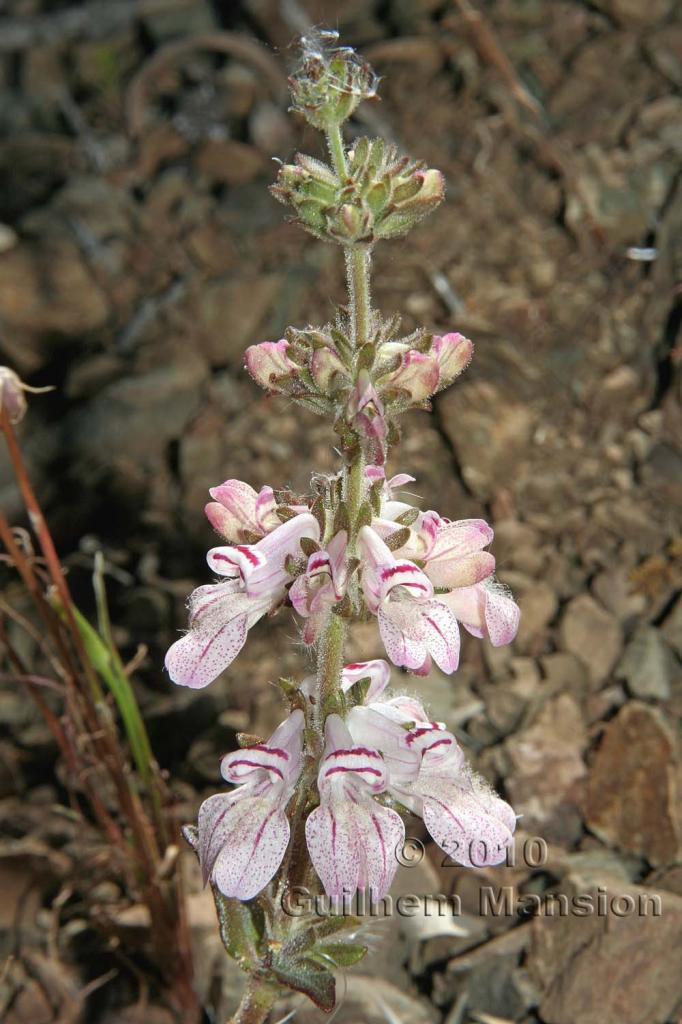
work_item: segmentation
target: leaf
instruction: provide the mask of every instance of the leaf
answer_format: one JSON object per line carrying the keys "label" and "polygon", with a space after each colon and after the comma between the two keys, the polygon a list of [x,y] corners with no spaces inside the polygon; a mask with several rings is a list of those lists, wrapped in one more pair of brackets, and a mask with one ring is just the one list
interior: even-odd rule
{"label": "leaf", "polygon": [[390,535],[385,541],[386,544],[390,551],[395,551],[404,546],[409,540],[411,535],[411,531],[407,526]]}
{"label": "leaf", "polygon": [[245,902],[235,899],[225,897],[216,887],[212,886],[218,919],[220,935],[227,954],[236,960],[247,960],[253,963],[258,962],[261,944],[265,931],[265,916],[262,908],[256,900]]}
{"label": "leaf", "polygon": [[314,1002],[316,1006],[328,1014],[334,1009],[336,1000],[335,983],[334,975],[325,967],[312,960],[305,958],[289,961],[285,957],[284,951],[272,958],[271,971],[279,982],[289,988],[304,994]]}
{"label": "leaf", "polygon": [[370,526],[372,521],[373,515],[372,507],[370,502],[364,502],[359,509],[355,525],[357,532],[364,526]]}
{"label": "leaf", "polygon": [[309,952],[308,956],[327,964],[331,963],[336,968],[342,968],[351,967],[360,962],[368,951],[368,947],[358,944],[352,944],[341,942],[318,944]]}
{"label": "leaf", "polygon": [[379,516],[381,512],[383,481],[379,480],[372,484],[369,490],[369,500],[375,515]]}
{"label": "leaf", "polygon": [[365,922],[360,917],[351,915],[338,915],[328,917],[320,923],[315,925],[313,930],[317,939],[324,937],[328,937],[344,930],[357,930],[362,927]]}
{"label": "leaf", "polygon": [[371,343],[365,343],[360,349],[358,353],[357,364],[357,369],[371,369],[374,363],[376,352],[376,347]]}
{"label": "leaf", "polygon": [[239,732],[236,735],[236,739],[238,744],[241,749],[247,749],[247,748],[255,745],[264,743],[264,739],[254,734]]}
{"label": "leaf", "polygon": [[300,546],[304,554],[308,557],[320,551],[320,545],[310,537],[303,537],[300,541]]}
{"label": "leaf", "polygon": [[403,526],[409,527],[415,522],[419,515],[419,509],[415,508],[410,508],[397,517],[396,516],[395,522]]}

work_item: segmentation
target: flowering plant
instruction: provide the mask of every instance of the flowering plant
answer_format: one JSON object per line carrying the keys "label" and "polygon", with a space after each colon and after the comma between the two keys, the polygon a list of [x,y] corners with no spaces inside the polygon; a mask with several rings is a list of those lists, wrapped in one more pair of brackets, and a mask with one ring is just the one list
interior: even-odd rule
{"label": "flowering plant", "polygon": [[169,649],[165,664],[174,683],[196,688],[210,684],[238,656],[252,625],[288,602],[296,611],[317,670],[298,684],[281,681],[291,712],[265,743],[245,738],[243,747],[223,758],[221,772],[231,789],[208,798],[200,808],[197,828],[185,829],[215,894],[223,941],[251,978],[235,1022],[263,1022],[283,986],[304,992],[327,1012],[335,1005],[333,966],[347,966],[361,958],[366,949],[345,939],[358,921],[338,916],[319,922],[283,915],[280,900],[290,882],[316,877],[328,896],[348,898],[362,888],[379,900],[389,891],[405,836],[405,816],[419,815],[435,842],[459,864],[479,866],[502,862],[515,827],[515,813],[469,768],[454,735],[430,717],[418,697],[390,694],[387,660],[345,664],[344,645],[349,621],[375,616],[388,660],[419,677],[428,674],[434,662],[447,675],[458,670],[461,628],[496,645],[510,643],[518,628],[519,608],[494,576],[493,531],[483,519],[452,520],[402,501],[399,491],[414,479],[403,473],[386,478],[386,458],[398,439],[398,419],[406,409],[428,408],[431,396],[452,383],[470,361],[473,345],[460,334],[433,335],[423,329],[401,338],[397,319],[387,320],[371,307],[369,277],[372,248],[379,239],[402,237],[444,198],[442,174],[403,157],[380,140],[359,139],[348,149],[340,127],[362,100],[374,96],[377,82],[370,68],[350,49],[338,47],[332,36],[303,42],[303,58],[291,81],[294,107],[327,136],[330,165],[301,154],[280,168],[273,194],[293,208],[303,229],[344,248],[349,288],[349,305],[332,326],[289,329],[281,340],[256,344],[246,351],[246,367],[257,384],[332,419],[344,464],[336,476],[314,478],[313,494],[295,495],[230,479],[212,490],[205,514],[224,542],[208,551],[208,565],[220,581],[199,587],[190,597],[190,630]]}

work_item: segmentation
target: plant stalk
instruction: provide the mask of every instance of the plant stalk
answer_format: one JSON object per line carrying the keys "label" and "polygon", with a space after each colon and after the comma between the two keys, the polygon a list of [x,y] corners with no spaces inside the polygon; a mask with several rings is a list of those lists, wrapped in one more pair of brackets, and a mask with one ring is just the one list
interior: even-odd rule
{"label": "plant stalk", "polygon": [[252,976],[249,981],[240,1005],[236,1013],[227,1024],[265,1024],[272,1008],[279,994],[279,989],[260,978]]}

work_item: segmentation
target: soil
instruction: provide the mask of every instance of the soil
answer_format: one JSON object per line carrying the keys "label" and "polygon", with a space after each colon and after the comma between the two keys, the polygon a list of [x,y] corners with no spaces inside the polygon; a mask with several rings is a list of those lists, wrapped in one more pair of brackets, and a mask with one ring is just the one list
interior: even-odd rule
{"label": "soil", "polygon": [[[495,871],[448,867],[428,844],[418,867],[400,869],[400,892],[459,896],[461,915],[372,924],[372,955],[347,976],[337,1021],[534,1022],[545,1024],[667,1024],[681,1019],[682,898],[679,718],[682,707],[682,428],[679,332],[682,316],[682,9],[671,0],[494,0],[476,5],[433,1],[147,0],[69,5],[55,0],[0,2],[0,354],[29,384],[56,388],[33,398],[19,434],[77,601],[91,615],[93,552],[103,550],[116,639],[126,659],[147,648],[134,680],[156,752],[188,822],[218,783],[218,760],[241,730],[265,736],[283,715],[276,677],[304,674],[307,664],[290,609],[254,629],[242,654],[207,692],[176,690],[162,671],[163,653],[185,623],[185,595],[208,577],[203,556],[214,536],[202,513],[208,488],[229,477],[306,491],[311,472],[335,469],[334,435],[322,420],[258,391],[241,366],[246,344],[281,337],[285,326],[327,322],[345,298],[339,252],[301,232],[269,194],[274,159],[322,149],[315,133],[287,113],[286,74],[295,59],[295,35],[305,25],[333,25],[381,74],[381,101],[357,112],[350,134],[379,133],[446,174],[448,199],[407,241],[379,245],[374,268],[374,304],[412,327],[461,331],[476,342],[475,360],[427,414],[411,413],[389,470],[413,473],[422,504],[454,519],[480,515],[493,522],[499,577],[512,587],[524,611],[519,637],[509,649],[468,641],[458,675],[395,683],[421,690],[434,715],[454,725],[473,762],[522,814],[515,864]],[[57,751],[39,716],[5,671],[0,682],[0,951],[9,958],[0,976],[0,1014],[10,1023],[170,1021],[138,951],[145,924],[106,877],[93,879],[87,843],[58,812],[61,791]],[[206,1007],[230,1013],[239,980],[219,958],[229,998],[215,997],[217,967],[200,971]],[[4,453],[0,457],[0,498],[9,520],[23,525],[23,510]],[[91,911],[98,902],[121,905],[117,944],[98,936]],[[196,892],[193,929],[212,950],[213,921]],[[375,631],[362,625],[353,639],[358,655],[380,655]],[[575,898],[606,893],[608,913],[577,914]],[[6,573],[2,601],[27,609],[16,578]],[[510,892],[511,909],[492,913],[485,892]],[[323,1015],[298,1003],[297,1021],[318,1021]],[[24,639],[26,658],[41,663],[34,641]]]}

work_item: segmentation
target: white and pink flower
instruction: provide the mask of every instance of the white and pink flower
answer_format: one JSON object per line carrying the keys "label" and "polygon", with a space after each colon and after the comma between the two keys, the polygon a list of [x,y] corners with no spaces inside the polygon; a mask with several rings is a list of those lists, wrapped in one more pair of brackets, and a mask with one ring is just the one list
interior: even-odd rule
{"label": "white and pink flower", "polygon": [[312,644],[317,640],[325,626],[331,607],[345,596],[347,581],[347,531],[340,531],[329,542],[326,549],[315,552],[309,556],[305,572],[296,578],[289,591],[289,597],[294,608],[305,620],[303,631],[303,639],[306,644]]}
{"label": "white and pink flower", "polygon": [[449,333],[442,336],[435,335],[432,340],[431,351],[437,360],[439,372],[437,390],[441,390],[451,385],[456,378],[468,366],[473,354],[473,343],[468,339],[459,333]]}
{"label": "white and pink flower", "polygon": [[417,674],[424,675],[430,671],[432,660],[446,673],[452,673],[457,668],[459,659],[459,632],[456,618],[449,608],[434,596],[434,588],[427,576],[412,562],[406,559],[397,559],[377,533],[370,527],[364,527],[359,531],[358,546],[362,561],[361,578],[364,597],[369,610],[377,615],[381,637],[388,656],[394,664],[410,669]]}
{"label": "white and pink flower", "polygon": [[264,342],[248,347],[245,353],[245,364],[249,373],[256,383],[270,391],[279,391],[278,379],[287,376],[296,376],[300,370],[287,354],[291,344],[285,339],[281,339],[276,342]]}
{"label": "white and pink flower", "polygon": [[203,688],[216,678],[234,659],[244,645],[248,631],[262,616],[283,602],[291,578],[285,566],[287,559],[300,557],[300,543],[303,538],[319,540],[319,524],[311,513],[301,513],[280,525],[255,544],[213,548],[207,555],[208,564],[217,574],[226,577],[226,582],[199,587],[190,597],[190,630],[172,645],[167,654],[165,664],[172,680],[176,683],[194,688]]}
{"label": "white and pink flower", "polygon": [[380,750],[388,772],[387,790],[404,806],[421,817],[434,841],[456,862],[466,866],[480,867],[502,863],[512,839],[517,819],[513,809],[493,792],[486,782],[470,769],[455,738],[441,723],[430,721],[420,701],[411,696],[401,696],[388,700],[377,699],[377,693],[351,709],[347,718],[347,725],[355,742]]}
{"label": "white and pink flower", "polygon": [[362,369],[358,375],[357,381],[348,396],[347,409],[348,422],[359,435],[366,440],[380,443],[384,441],[388,430],[384,406],[367,370]]}
{"label": "white and pink flower", "polygon": [[377,750],[356,744],[342,719],[336,714],[328,716],[325,725],[325,747],[318,774],[320,804],[308,817],[305,830],[308,848],[313,865],[330,897],[353,895],[358,888],[369,890],[373,900],[382,899],[388,891],[398,866],[396,852],[401,849],[405,838],[404,822],[396,812],[380,805],[372,798],[387,789],[388,775],[384,760]]}
{"label": "white and pink flower", "polygon": [[277,515],[277,505],[272,488],[264,485],[258,493],[244,481],[230,479],[217,487],[209,489],[209,493],[214,500],[205,506],[205,513],[214,529],[226,539],[234,543],[242,542],[246,538],[261,537],[280,526],[281,521]]}
{"label": "white and pink flower", "polygon": [[224,778],[238,787],[232,793],[212,795],[201,805],[198,821],[198,852],[205,884],[210,879],[225,896],[248,900],[258,894],[274,876],[280,865],[289,842],[290,824],[285,811],[301,771],[304,719],[303,712],[296,710],[277,728],[266,744],[258,744],[229,754],[222,760],[221,771]]}
{"label": "white and pink flower", "polygon": [[[494,531],[483,519],[451,521],[433,511],[419,512],[411,526],[408,539],[393,552],[393,557],[418,563],[435,590],[437,600],[449,610],[468,632],[477,637],[489,639],[495,647],[511,643],[519,629],[520,611],[507,588],[494,578],[495,558],[486,548],[493,541]],[[404,528],[399,521],[411,507],[395,499],[393,491],[413,479],[400,474],[383,485],[380,515],[372,520],[372,529],[384,542]],[[380,466],[366,470],[369,483],[382,478],[383,472]]]}

